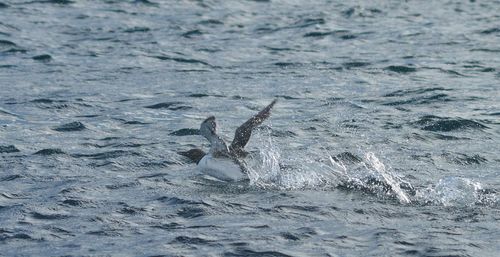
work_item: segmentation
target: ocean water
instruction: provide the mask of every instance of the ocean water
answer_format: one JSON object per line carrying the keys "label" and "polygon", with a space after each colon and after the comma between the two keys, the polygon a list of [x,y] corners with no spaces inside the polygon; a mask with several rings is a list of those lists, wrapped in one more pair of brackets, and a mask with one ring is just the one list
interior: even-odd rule
{"label": "ocean water", "polygon": [[[500,249],[500,1],[424,1],[174,0],[0,0],[0,256],[498,256]],[[227,183],[204,177],[189,160],[177,153],[196,147],[208,150],[208,142],[194,132],[208,115],[216,115],[220,133],[229,143],[236,127],[274,99],[279,99],[270,117],[253,135],[248,146],[249,182]]]}

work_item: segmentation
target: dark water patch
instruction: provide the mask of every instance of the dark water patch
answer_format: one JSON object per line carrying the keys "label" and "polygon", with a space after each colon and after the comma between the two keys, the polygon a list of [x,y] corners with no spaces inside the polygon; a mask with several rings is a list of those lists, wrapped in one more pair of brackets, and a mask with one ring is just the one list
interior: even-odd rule
{"label": "dark water patch", "polygon": [[53,59],[52,58],[50,55],[46,54],[41,54],[43,55],[39,55],[32,57],[33,60],[41,62],[49,62]]}
{"label": "dark water patch", "polygon": [[10,6],[4,3],[0,2],[0,8],[7,8]]}
{"label": "dark water patch", "polygon": [[412,123],[414,126],[418,127],[422,130],[437,132],[447,132],[461,130],[466,130],[470,129],[475,130],[480,130],[487,129],[490,128],[478,122],[471,120],[459,118],[445,118],[429,115],[421,117],[418,121]]}
{"label": "dark water patch", "polygon": [[298,135],[294,132],[287,130],[278,130],[275,129],[271,130],[271,136],[275,137],[279,137],[283,138],[288,137],[297,137]]}
{"label": "dark water patch", "polygon": [[54,233],[55,233],[66,236],[74,236],[74,234],[67,230],[59,227],[53,226],[49,226],[45,228],[45,229]]}
{"label": "dark water patch", "polygon": [[178,164],[180,163],[172,161],[166,160],[162,160],[164,161],[151,161],[141,162],[137,164],[137,166],[145,168],[163,168],[168,167],[172,165]]}
{"label": "dark water patch", "polygon": [[113,144],[106,144],[102,145],[94,143],[83,143],[80,145],[87,147],[102,148],[104,148],[115,145]]}
{"label": "dark water patch", "polygon": [[138,98],[126,98],[124,99],[119,100],[116,102],[126,102],[140,100],[142,99]]}
{"label": "dark water patch", "polygon": [[120,233],[119,234],[119,230],[111,229],[107,229],[109,230],[100,230],[87,232],[86,234],[91,235],[101,236],[112,237],[120,237],[124,236]]}
{"label": "dark water patch", "polygon": [[216,19],[206,19],[208,20],[203,20],[199,22],[198,23],[198,24],[203,25],[221,25],[225,24],[221,21]]}
{"label": "dark water patch", "polygon": [[1,193],[0,196],[1,196],[8,199],[25,199],[25,197],[23,197],[23,195],[12,193]]}
{"label": "dark water patch", "polygon": [[71,156],[75,158],[88,158],[98,160],[103,160],[116,158],[124,156],[140,156],[140,154],[132,151],[118,150],[113,150],[113,151],[91,154],[72,154]]}
{"label": "dark water patch", "polygon": [[163,56],[152,56],[150,57],[155,58],[164,61],[172,61],[180,63],[196,64],[200,64],[206,66],[208,66],[213,68],[216,67],[212,65],[207,62],[201,60],[184,58],[177,57]]}
{"label": "dark water patch", "polygon": [[141,183],[137,181],[133,182],[125,183],[120,183],[109,185],[105,185],[106,188],[112,190],[122,189],[127,188],[131,188],[139,186]]}
{"label": "dark water patch", "polygon": [[74,2],[75,1],[67,0],[48,0],[44,1],[40,1],[43,2],[51,3],[55,4],[59,4],[63,5],[68,4],[73,4]]}
{"label": "dark water patch", "polygon": [[23,176],[16,174],[15,175],[11,175],[0,178],[0,181],[12,181],[18,179],[23,178]]}
{"label": "dark water patch", "polygon": [[437,70],[441,72],[454,75],[464,77],[466,76],[456,71],[452,70],[445,69],[441,68],[433,67],[422,67],[422,69],[435,70]]}
{"label": "dark water patch", "polygon": [[479,71],[483,72],[494,72],[497,70],[495,68],[489,67],[488,68],[484,68]]}
{"label": "dark water patch", "polygon": [[155,2],[148,0],[134,0],[133,2],[134,4],[138,4],[151,7],[159,7],[159,4]]}
{"label": "dark water patch", "polygon": [[[70,107],[71,105],[65,102],[68,102],[64,100],[39,99],[35,99],[35,100],[29,102],[35,103],[37,107],[44,109],[65,109]],[[84,106],[89,107],[89,105],[82,104],[78,104]]]}
{"label": "dark water patch", "polygon": [[320,39],[329,36],[334,36],[339,38],[345,40],[355,39],[357,36],[350,34],[348,30],[338,30],[334,31],[319,31],[309,32],[303,35],[303,37],[309,38],[308,37],[314,38],[318,38]]}
{"label": "dark water patch", "polygon": [[302,239],[309,238],[314,235],[317,235],[317,233],[314,229],[305,227],[303,227],[294,232],[283,232],[280,234],[284,239],[293,241],[297,241]]}
{"label": "dark water patch", "polygon": [[395,241],[394,243],[399,245],[410,246],[414,246],[415,244],[410,242],[404,241],[398,240],[400,241]]}
{"label": "dark water patch", "polygon": [[48,156],[52,155],[67,154],[60,149],[58,148],[49,148],[47,149],[43,149],[38,151],[33,154],[38,155]]}
{"label": "dark water patch", "polygon": [[318,129],[316,127],[312,126],[309,127],[304,129],[304,130],[309,131],[317,131]]}
{"label": "dark water patch", "polygon": [[417,133],[412,133],[406,137],[409,138],[415,139],[421,141],[425,141],[423,142],[429,141],[428,137]]}
{"label": "dark water patch", "polygon": [[10,41],[6,40],[0,40],[0,47],[15,47],[18,46],[14,43]]}
{"label": "dark water patch", "polygon": [[284,62],[278,62],[274,63],[274,65],[279,67],[282,68],[289,68],[300,67],[304,65],[303,63]]}
{"label": "dark water patch", "polygon": [[396,124],[392,122],[385,122],[385,123],[382,127],[382,128],[387,129],[398,129],[402,128],[402,125],[400,124]]}
{"label": "dark water patch", "polygon": [[332,157],[335,161],[343,163],[351,164],[363,162],[361,161],[363,160],[359,157],[349,152],[342,152],[344,153],[336,154],[338,155]]}
{"label": "dark water patch", "polygon": [[150,30],[150,28],[146,27],[132,27],[134,28],[129,28],[124,30],[125,33],[130,33],[145,32],[149,32]]}
{"label": "dark water patch", "polygon": [[103,141],[107,141],[118,140],[122,139],[119,137],[105,137],[101,139],[98,140]]}
{"label": "dark water patch", "polygon": [[296,241],[300,240],[300,238],[292,233],[288,232],[283,232],[282,234],[281,232],[281,237],[282,237],[287,240]]}
{"label": "dark water patch", "polygon": [[214,243],[214,241],[197,237],[179,236],[175,238],[171,243],[178,243],[190,245],[209,245]]}
{"label": "dark water patch", "polygon": [[398,97],[402,96],[418,94],[422,94],[430,92],[439,91],[451,91],[451,89],[447,89],[442,87],[434,87],[430,88],[421,88],[415,89],[399,90],[383,95],[383,97],[393,97],[398,96]]}
{"label": "dark water patch", "polygon": [[301,98],[291,96],[285,95],[276,95],[273,97],[277,98],[281,98],[287,100],[300,100]]}
{"label": "dark water patch", "polygon": [[70,217],[69,215],[59,214],[55,213],[51,214],[46,214],[38,212],[31,212],[31,216],[36,219],[43,220],[55,220],[66,219]]}
{"label": "dark water patch", "polygon": [[20,240],[39,241],[43,241],[43,239],[37,239],[27,234],[23,233],[18,233],[11,235],[2,233],[1,235],[0,233],[0,242],[10,240]]}
{"label": "dark water patch", "polygon": [[357,38],[357,36],[352,34],[346,34],[348,35],[344,35],[340,36],[341,39],[348,40]]}
{"label": "dark water patch", "polygon": [[436,95],[424,96],[420,96],[405,100],[396,101],[384,103],[382,104],[388,106],[409,105],[425,105],[433,103],[441,103],[453,101],[447,94],[434,94]]}
{"label": "dark water patch", "polygon": [[185,136],[196,135],[200,135],[200,133],[199,129],[184,128],[170,133],[169,135],[178,136]]}
{"label": "dark water patch", "polygon": [[210,94],[198,93],[192,93],[194,94],[189,94],[188,97],[197,98],[214,97],[225,97],[224,95],[214,94],[212,94],[208,95]]}
{"label": "dark water patch", "polygon": [[279,205],[274,207],[274,208],[280,210],[295,210],[309,212],[319,212],[320,210],[321,209],[317,206],[308,206],[290,205]]}
{"label": "dark water patch", "polygon": [[178,110],[184,110],[191,109],[192,107],[185,105],[181,102],[163,102],[165,103],[160,103],[152,105],[146,106],[144,107],[146,108],[155,109],[159,109]]}
{"label": "dark water patch", "polygon": [[237,247],[237,249],[233,251],[229,252],[225,252],[221,255],[227,257],[291,257],[291,255],[289,255],[276,251],[255,251],[247,248],[241,247]]}
{"label": "dark water patch", "polygon": [[500,33],[500,28],[496,27],[495,28],[487,29],[480,32],[482,34],[491,34]]}
{"label": "dark water patch", "polygon": [[30,101],[31,103],[44,104],[49,104],[60,103],[64,103],[68,101],[64,100],[55,100],[47,98],[38,98]]}
{"label": "dark water patch", "polygon": [[482,48],[476,48],[469,50],[472,52],[483,52],[496,53],[500,53],[500,49],[496,49]]}
{"label": "dark water patch", "polygon": [[14,145],[0,145],[0,153],[13,153],[20,152],[19,148],[18,150]]}
{"label": "dark water patch", "polygon": [[311,32],[304,34],[304,37],[323,37],[328,36],[334,34],[334,32],[328,31],[326,32]]}
{"label": "dark water patch", "polygon": [[141,208],[129,206],[125,207],[124,207],[116,212],[128,215],[137,215],[143,213],[147,211],[145,208]]}
{"label": "dark water patch", "polygon": [[19,52],[24,53],[28,52],[26,50],[21,48],[14,43],[10,41],[6,40],[0,40],[0,52],[7,53],[14,53]]}
{"label": "dark water patch", "polygon": [[210,206],[209,204],[203,201],[201,201],[189,200],[176,197],[168,197],[164,196],[164,197],[157,198],[156,200],[167,204],[170,205],[195,205]]}
{"label": "dark water patch", "polygon": [[199,98],[209,97],[209,95],[207,94],[198,93],[196,94],[192,94],[188,95],[188,97]]}
{"label": "dark water patch", "polygon": [[208,216],[211,214],[204,208],[191,206],[187,206],[177,211],[177,215],[184,218],[195,218],[204,216]]}
{"label": "dark water patch", "polygon": [[91,202],[86,200],[72,199],[66,199],[61,202],[62,205],[78,207],[85,207],[92,204]]}
{"label": "dark water patch", "polygon": [[460,165],[477,165],[488,162],[488,160],[478,154],[477,154],[470,156],[466,154],[460,153],[444,153],[440,155],[445,158],[448,162]]}
{"label": "dark water patch", "polygon": [[398,73],[410,73],[415,72],[418,70],[414,67],[399,65],[390,65],[392,66],[388,66],[385,68],[383,69],[390,71]]}
{"label": "dark water patch", "polygon": [[147,125],[152,123],[143,122],[139,121],[125,121],[124,124],[131,125]]}
{"label": "dark water patch", "polygon": [[210,70],[200,69],[176,69],[173,71],[177,72],[188,73],[199,73],[210,72]]}
{"label": "dark water patch", "polygon": [[304,28],[317,25],[322,25],[326,23],[325,19],[321,18],[306,18],[298,21],[294,24],[293,23],[292,27],[297,28]]}
{"label": "dark water patch", "polygon": [[35,0],[37,1],[26,2],[22,4],[49,4],[66,5],[73,4],[74,2],[70,0]]}
{"label": "dark water patch", "polygon": [[208,228],[221,228],[220,226],[212,225],[197,225],[193,226],[188,226],[185,228],[193,229]]}
{"label": "dark water patch", "polygon": [[286,51],[296,51],[295,49],[286,47],[274,47],[266,46],[265,48],[269,50],[274,52],[275,50],[275,52]]}
{"label": "dark water patch", "polygon": [[156,228],[167,230],[182,229],[186,228],[185,227],[185,226],[175,222],[169,222],[171,223],[166,223],[159,225],[155,225],[151,227]]}
{"label": "dark water patch", "polygon": [[432,134],[432,135],[435,139],[451,141],[458,140],[471,140],[470,138],[464,137],[460,137],[449,135],[445,135],[437,133]]}
{"label": "dark water patch", "polygon": [[108,145],[111,146],[119,148],[138,148],[144,146],[153,145],[158,143],[142,143],[128,142],[124,142],[122,143],[117,143]]}
{"label": "dark water patch", "polygon": [[188,38],[192,38],[198,36],[200,36],[204,34],[203,32],[197,29],[193,30],[191,30],[186,32],[182,34],[183,37]]}
{"label": "dark water patch", "polygon": [[78,122],[73,122],[65,124],[62,125],[55,128],[53,128],[53,130],[61,132],[68,132],[81,131],[86,129],[85,125],[83,123],[76,121]]}
{"label": "dark water patch", "polygon": [[169,176],[168,175],[167,173],[157,173],[153,174],[150,174],[137,177],[137,179],[143,179],[158,178],[162,178],[166,180],[165,176]]}
{"label": "dark water patch", "polygon": [[347,69],[358,68],[364,67],[370,65],[370,63],[368,62],[346,62],[342,64],[342,67]]}

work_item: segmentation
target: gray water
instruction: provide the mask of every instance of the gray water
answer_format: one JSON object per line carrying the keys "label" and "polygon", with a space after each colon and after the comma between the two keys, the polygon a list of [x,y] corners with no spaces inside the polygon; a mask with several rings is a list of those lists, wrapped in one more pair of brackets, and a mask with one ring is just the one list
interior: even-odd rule
{"label": "gray water", "polygon": [[[453,256],[497,256],[500,251],[500,147],[500,1],[268,1],[50,0],[0,0],[0,255],[5,256]],[[208,141],[192,133],[207,116],[216,115],[221,135],[229,142],[236,127],[277,97],[278,101],[269,120],[254,133],[247,150],[252,153],[248,160],[250,182],[226,183],[204,177],[189,160],[177,153],[195,147],[209,148]]]}

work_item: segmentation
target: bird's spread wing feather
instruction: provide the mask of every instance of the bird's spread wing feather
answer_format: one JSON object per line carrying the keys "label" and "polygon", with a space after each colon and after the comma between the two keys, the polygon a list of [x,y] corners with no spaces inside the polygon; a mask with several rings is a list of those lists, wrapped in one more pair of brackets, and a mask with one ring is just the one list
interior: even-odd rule
{"label": "bird's spread wing feather", "polygon": [[249,140],[251,136],[252,130],[261,124],[270,116],[271,112],[270,112],[273,107],[278,100],[275,99],[267,106],[257,114],[248,120],[240,126],[236,130],[234,138],[229,148],[231,152],[237,155],[244,154],[243,148],[245,147]]}

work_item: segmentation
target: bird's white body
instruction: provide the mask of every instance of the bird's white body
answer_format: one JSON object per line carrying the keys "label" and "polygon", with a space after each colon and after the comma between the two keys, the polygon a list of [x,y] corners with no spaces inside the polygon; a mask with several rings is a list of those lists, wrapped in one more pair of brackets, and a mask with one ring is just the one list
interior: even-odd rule
{"label": "bird's white body", "polygon": [[248,179],[248,176],[244,173],[239,165],[232,160],[228,158],[214,158],[211,154],[207,154],[199,161],[198,166],[202,173],[206,174],[215,178],[226,181],[239,181],[243,180]]}

